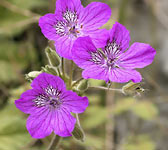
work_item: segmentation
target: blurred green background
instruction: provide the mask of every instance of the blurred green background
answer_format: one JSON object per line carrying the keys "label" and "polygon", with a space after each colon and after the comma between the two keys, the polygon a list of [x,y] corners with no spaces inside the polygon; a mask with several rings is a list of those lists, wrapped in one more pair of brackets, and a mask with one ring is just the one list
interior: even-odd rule
{"label": "blurred green background", "polygon": [[[75,140],[71,137],[65,138],[60,145],[60,150],[168,150],[168,73],[168,0],[99,0],[108,4],[112,10],[112,15],[110,21],[103,27],[110,29],[115,21],[118,21],[126,26],[130,30],[131,38],[131,43],[136,41],[148,43],[157,50],[157,55],[153,64],[144,69],[139,70],[143,76],[143,87],[148,90],[140,97],[125,96],[114,92],[107,92],[95,89],[89,89],[86,93],[90,101],[90,105],[84,114],[80,114],[81,123],[86,135],[86,141],[83,143]],[[44,50],[47,45],[53,45],[42,34],[38,25],[38,17],[49,12],[54,12],[55,8],[55,0],[0,0],[0,150],[42,150],[46,148],[50,141],[52,136],[39,140],[31,138],[25,127],[27,116],[15,108],[14,104],[14,100],[19,98],[20,94],[31,87],[24,77],[24,74],[34,70],[40,70],[42,66],[46,65],[47,61]],[[90,80],[91,86],[104,85],[103,81]],[[93,1],[91,0],[81,0],[84,6]],[[121,88],[124,84],[114,84],[113,87],[117,88]]]}

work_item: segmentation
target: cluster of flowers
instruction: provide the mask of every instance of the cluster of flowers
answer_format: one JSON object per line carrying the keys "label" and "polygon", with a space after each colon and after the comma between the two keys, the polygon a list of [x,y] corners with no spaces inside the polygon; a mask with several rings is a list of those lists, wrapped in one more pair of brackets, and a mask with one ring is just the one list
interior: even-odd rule
{"label": "cluster of flowers", "polygon": [[[139,72],[136,71],[135,68],[142,68],[152,63],[156,52],[149,44],[140,43],[136,42],[129,47],[130,38],[129,31],[124,26],[117,22],[113,26],[111,30],[101,29],[97,29],[108,21],[111,15],[111,10],[109,6],[100,2],[93,2],[84,8],[81,4],[81,0],[57,0],[56,5],[56,10],[54,14],[47,14],[39,19],[39,25],[44,36],[50,40],[55,41],[55,45],[56,51],[60,56],[74,61],[80,68],[85,69],[82,73],[83,78],[87,79],[90,78],[114,82],[121,82],[119,83],[127,82],[131,80],[134,82],[140,82],[142,78]],[[20,99],[15,101],[16,107],[25,113],[30,114],[30,115],[27,121],[27,128],[32,137],[37,138],[43,138],[51,134],[52,130],[56,134],[63,137],[70,136],[75,126],[76,120],[71,114],[71,112],[76,113],[82,113],[88,105],[88,101],[87,97],[80,97],[75,92],[67,91],[63,80],[59,77],[45,73],[42,73],[34,79],[31,85],[32,89],[27,91],[22,94]]]}

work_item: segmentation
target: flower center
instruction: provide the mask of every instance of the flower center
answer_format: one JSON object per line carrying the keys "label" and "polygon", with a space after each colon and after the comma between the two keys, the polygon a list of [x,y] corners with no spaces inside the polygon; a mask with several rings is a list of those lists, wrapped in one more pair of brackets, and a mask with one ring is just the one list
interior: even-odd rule
{"label": "flower center", "polygon": [[108,58],[106,62],[106,65],[109,66],[109,67],[114,65],[114,59],[112,59]]}
{"label": "flower center", "polygon": [[62,104],[60,99],[58,98],[60,97],[49,97],[50,100],[49,100],[48,104],[53,107],[56,108],[54,107],[58,107]]}
{"label": "flower center", "polygon": [[118,56],[118,55],[121,51],[120,45],[118,45],[115,41],[114,39],[113,42],[108,42],[106,46],[105,47],[105,54],[108,56],[113,57],[113,58]]}
{"label": "flower center", "polygon": [[118,46],[115,41],[112,42],[107,42],[109,43],[105,46],[104,50],[97,50],[96,52],[92,52],[91,55],[91,61],[95,63],[96,64],[109,69],[116,68],[120,67],[117,65],[117,61],[120,53],[121,52],[119,44]]}
{"label": "flower center", "polygon": [[37,97],[34,101],[36,106],[39,107],[48,106],[54,108],[59,108],[62,103],[61,99],[60,98],[61,92],[51,86],[49,86],[45,89],[43,90],[45,90],[45,94],[42,94],[38,96]]}
{"label": "flower center", "polygon": [[77,11],[65,10],[67,11],[63,12],[63,19],[62,21],[58,21],[56,25],[54,25],[54,27],[56,31],[57,34],[61,36],[69,36],[71,38],[75,37],[76,38],[80,35],[80,31],[83,27],[81,24],[79,27],[78,20],[78,16],[76,12]]}

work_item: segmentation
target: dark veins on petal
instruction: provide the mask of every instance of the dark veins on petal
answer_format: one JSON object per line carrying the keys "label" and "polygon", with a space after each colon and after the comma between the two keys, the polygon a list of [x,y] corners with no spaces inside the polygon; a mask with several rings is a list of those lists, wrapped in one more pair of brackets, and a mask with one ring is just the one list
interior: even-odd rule
{"label": "dark veins on petal", "polygon": [[53,86],[48,86],[48,87],[44,89],[45,93],[46,94],[41,94],[38,96],[37,97],[37,98],[33,100],[35,104],[36,107],[40,107],[47,106],[51,108],[59,108],[62,103],[62,100],[60,99],[61,91],[59,91],[59,90],[52,87]]}
{"label": "dark veins on petal", "polygon": [[83,25],[79,25],[78,22],[78,16],[76,12],[77,11],[72,11],[67,9],[66,11],[62,13],[63,20],[58,20],[57,22],[54,26],[54,27],[56,31],[56,35],[57,34],[60,36],[69,36],[70,38],[79,37],[77,36],[81,35],[81,30],[83,27]]}

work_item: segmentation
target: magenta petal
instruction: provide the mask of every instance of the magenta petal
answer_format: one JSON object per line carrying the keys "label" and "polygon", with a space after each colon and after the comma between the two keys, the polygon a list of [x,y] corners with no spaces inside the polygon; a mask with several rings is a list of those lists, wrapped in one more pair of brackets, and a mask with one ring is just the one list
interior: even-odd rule
{"label": "magenta petal", "polygon": [[78,14],[81,10],[83,7],[81,4],[81,1],[79,0],[57,0],[56,3],[56,9],[55,14],[57,14],[61,16],[63,15],[61,14],[67,10],[67,9],[72,11],[76,11],[77,13]]}
{"label": "magenta petal", "polygon": [[54,28],[54,24],[55,25],[57,24],[57,20],[59,19],[57,15],[53,14],[47,14],[44,16],[40,17],[39,21],[39,25],[41,29],[42,32],[47,39],[52,40],[57,40],[60,36],[56,34],[56,29]]}
{"label": "magenta petal", "polygon": [[122,54],[119,59],[121,63],[120,65],[125,68],[133,69],[134,68],[142,68],[150,64],[151,64],[154,59],[155,53],[156,55],[156,50],[153,48],[148,44],[142,43],[137,43],[139,42],[135,43],[129,48],[129,50]]}
{"label": "magenta petal", "polygon": [[83,30],[87,29],[86,30],[90,28],[91,29],[96,29],[100,27],[106,23],[110,18],[111,14],[111,8],[106,4],[99,2],[93,2],[91,3],[85,8],[83,10],[80,14],[79,21],[80,24],[83,24]]}
{"label": "magenta petal", "polygon": [[72,59],[72,57],[71,50],[74,42],[75,41],[69,38],[67,37],[69,36],[64,36],[60,38],[55,42],[55,47],[57,52],[60,56],[68,59]]}
{"label": "magenta petal", "polygon": [[87,79],[90,78],[101,80],[103,80],[108,81],[109,79],[108,74],[108,70],[98,65],[92,65],[90,66],[89,66],[86,68],[85,69],[82,73],[83,78]]}
{"label": "magenta petal", "polygon": [[84,112],[86,108],[88,105],[88,98],[86,97],[82,97],[78,96],[75,92],[70,91],[66,91],[63,95],[64,96],[60,99],[63,99],[63,103],[62,106],[66,108],[72,112],[75,113],[80,113]]}
{"label": "magenta petal", "polygon": [[110,31],[110,40],[112,43],[114,39],[116,43],[116,44],[120,45],[121,51],[124,51],[129,47],[130,37],[129,31],[122,25],[120,23],[116,22],[113,26],[111,30]]}
{"label": "magenta petal", "polygon": [[86,31],[85,35],[86,34],[88,34],[92,40],[92,41],[97,48],[102,48],[106,46],[107,42],[109,39],[109,31],[105,29],[97,29],[99,30]]}
{"label": "magenta petal", "polygon": [[51,134],[53,130],[52,126],[51,125],[52,119],[56,119],[54,118],[53,117],[53,112],[48,109],[41,109],[41,111],[38,111],[40,112],[29,116],[27,120],[27,126],[26,124],[27,129],[32,137],[35,138],[43,138]]}
{"label": "magenta petal", "polygon": [[114,69],[112,69],[109,73],[109,75],[110,81],[115,82],[117,82],[122,83],[127,82],[131,80],[136,83],[136,82],[140,82],[142,79],[141,75],[140,74],[140,73],[135,70],[127,70],[116,68]]}
{"label": "magenta petal", "polygon": [[88,37],[80,37],[82,38],[78,38],[75,42],[73,46],[72,51],[73,61],[80,67],[84,69],[85,68],[92,64],[93,64],[90,60],[91,58],[91,54],[89,53],[93,52],[96,52],[96,48],[93,43],[91,39]]}
{"label": "magenta petal", "polygon": [[53,86],[52,87],[57,89],[61,91],[61,90],[65,90],[66,87],[65,86],[64,82],[60,77],[54,76],[50,74],[44,73],[42,73],[36,77],[33,81],[31,85],[34,89],[43,90],[49,86]]}
{"label": "magenta petal", "polygon": [[30,90],[29,90],[25,92],[22,94],[20,99],[16,100],[15,99],[15,104],[18,109],[27,114],[31,114],[35,112],[35,111],[39,111],[36,109],[38,109],[35,105],[34,101],[33,103],[34,98],[35,100],[38,95],[39,95],[38,92],[32,89]]}
{"label": "magenta petal", "polygon": [[53,123],[54,133],[62,137],[64,137],[71,136],[71,132],[73,131],[76,121],[76,119],[71,115],[69,111],[64,108],[59,109],[61,110],[55,111],[54,116],[55,119]]}
{"label": "magenta petal", "polygon": [[33,138],[43,138],[51,134],[52,131],[54,130],[55,133],[62,137],[71,136],[71,132],[73,131],[76,121],[76,120],[72,115],[71,117],[71,112],[80,113],[81,113],[85,110],[88,105],[88,99],[85,97],[81,97],[79,96],[75,93],[71,91],[66,91],[65,85],[62,79],[59,77],[50,74],[44,73],[42,73],[34,79],[31,85],[33,89],[27,91],[22,94],[20,99],[15,101],[16,107],[22,111],[30,115],[27,120],[27,128],[30,134]]}

